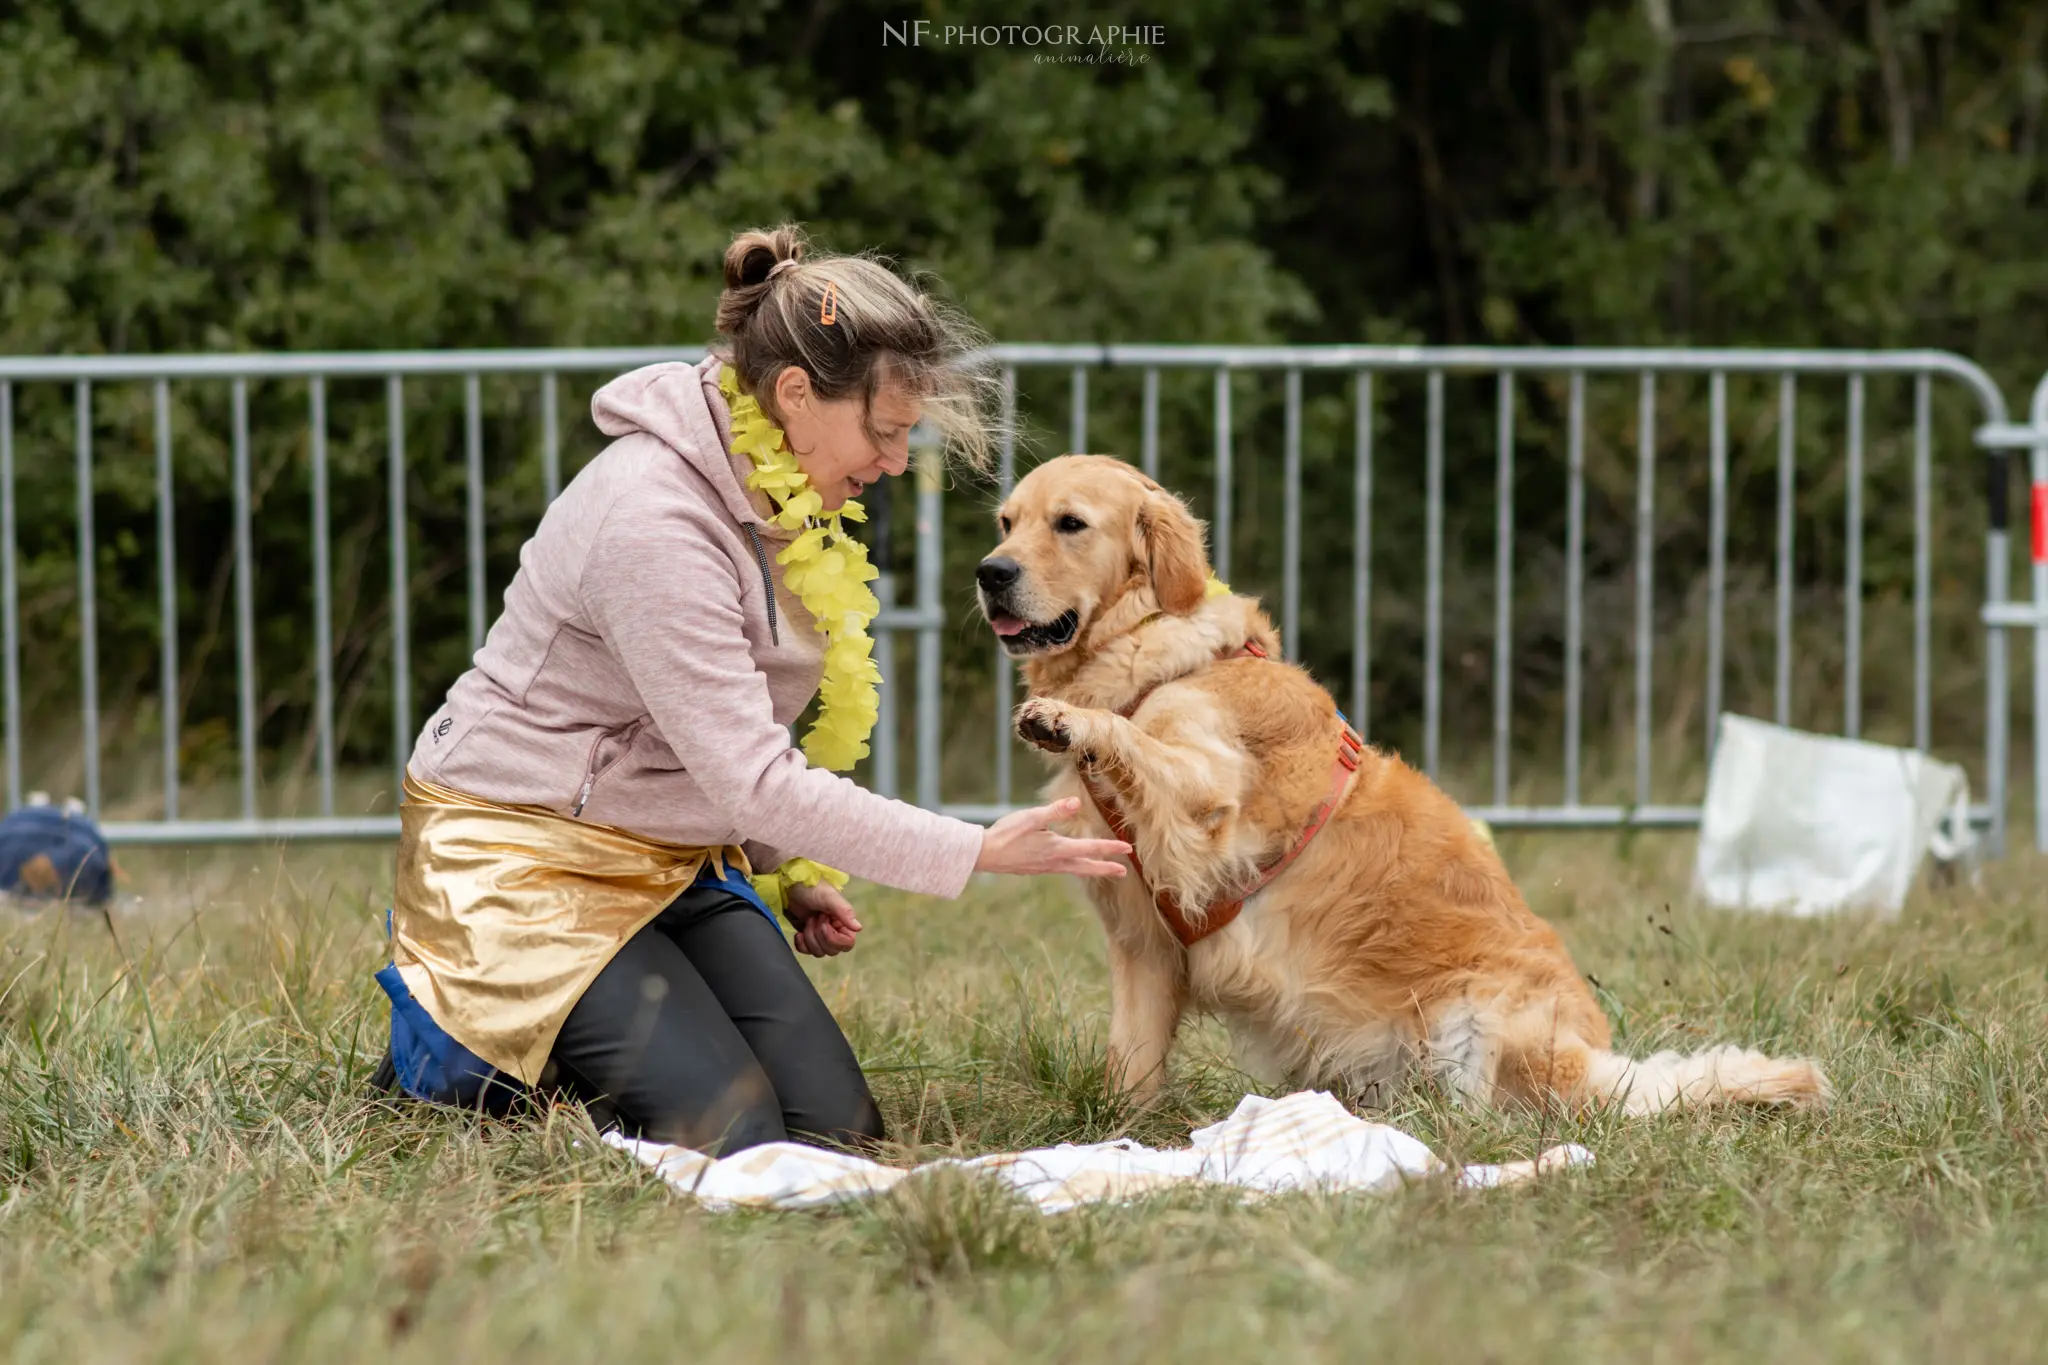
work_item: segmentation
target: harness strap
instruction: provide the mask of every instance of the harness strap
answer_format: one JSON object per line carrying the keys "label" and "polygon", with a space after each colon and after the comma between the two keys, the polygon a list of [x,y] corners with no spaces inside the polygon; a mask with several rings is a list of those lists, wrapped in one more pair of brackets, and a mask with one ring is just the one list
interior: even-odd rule
{"label": "harness strap", "polygon": [[[1361,762],[1363,740],[1346,721],[1332,767],[1329,791],[1295,840],[1280,858],[1262,868],[1253,882],[1230,901],[1210,906],[1202,925],[1191,924],[1182,906],[1165,890],[1154,890],[1154,904],[1164,923],[1185,949],[1228,926],[1239,916],[1246,901],[1273,883],[1304,851],[1340,805]],[[1130,864],[1141,882],[1151,887],[1136,850],[1134,831],[1116,802],[1103,791],[1093,774],[1081,771],[1083,789],[1115,838],[1131,846]],[[1271,657],[1255,643],[1247,641],[1238,649],[1220,657]],[[1153,689],[1149,688],[1119,713],[1128,718]]]}

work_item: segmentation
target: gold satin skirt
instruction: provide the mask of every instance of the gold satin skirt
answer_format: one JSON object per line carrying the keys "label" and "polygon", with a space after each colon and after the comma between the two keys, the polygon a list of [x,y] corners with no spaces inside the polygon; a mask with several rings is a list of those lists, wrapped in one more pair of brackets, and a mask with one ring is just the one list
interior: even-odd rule
{"label": "gold satin skirt", "polygon": [[622,945],[694,881],[709,859],[722,858],[733,867],[750,870],[739,848],[687,847],[656,842],[623,830],[579,821],[543,809],[504,805],[405,776],[394,896],[392,961],[415,998],[450,1036],[493,1066],[528,1085],[536,1084],[564,1020],[590,983]]}

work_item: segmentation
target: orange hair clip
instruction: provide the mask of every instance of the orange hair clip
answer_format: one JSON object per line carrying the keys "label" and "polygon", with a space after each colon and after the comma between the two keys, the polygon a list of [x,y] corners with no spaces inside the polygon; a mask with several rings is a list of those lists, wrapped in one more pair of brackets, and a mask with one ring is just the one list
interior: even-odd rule
{"label": "orange hair clip", "polygon": [[836,281],[828,280],[826,288],[821,300],[819,319],[821,325],[830,326],[836,324],[838,295]]}

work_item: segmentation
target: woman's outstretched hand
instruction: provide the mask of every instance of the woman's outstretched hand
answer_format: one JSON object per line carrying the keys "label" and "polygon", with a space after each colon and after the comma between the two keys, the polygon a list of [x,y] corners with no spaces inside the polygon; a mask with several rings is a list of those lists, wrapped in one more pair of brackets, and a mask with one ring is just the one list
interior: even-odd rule
{"label": "woman's outstretched hand", "polygon": [[1016,812],[994,823],[984,831],[981,853],[974,870],[1017,875],[1064,873],[1094,877],[1122,877],[1129,869],[1121,860],[1131,852],[1131,845],[1115,839],[1076,839],[1053,832],[1048,826],[1074,815],[1080,808],[1080,798],[1067,798],[1048,805]]}
{"label": "woman's outstretched hand", "polygon": [[837,889],[823,883],[790,887],[785,914],[795,928],[794,945],[799,952],[818,957],[828,957],[851,950],[861,926],[852,906]]}

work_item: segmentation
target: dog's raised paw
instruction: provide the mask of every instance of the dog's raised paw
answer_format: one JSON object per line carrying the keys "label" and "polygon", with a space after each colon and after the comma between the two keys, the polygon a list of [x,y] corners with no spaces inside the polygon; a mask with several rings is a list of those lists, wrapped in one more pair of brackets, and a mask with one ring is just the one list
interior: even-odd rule
{"label": "dog's raised paw", "polygon": [[1050,753],[1064,753],[1071,747],[1072,739],[1063,717],[1055,705],[1033,701],[1026,703],[1018,710],[1015,729],[1019,738],[1037,748]]}

